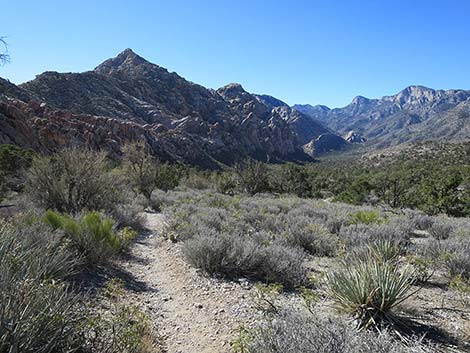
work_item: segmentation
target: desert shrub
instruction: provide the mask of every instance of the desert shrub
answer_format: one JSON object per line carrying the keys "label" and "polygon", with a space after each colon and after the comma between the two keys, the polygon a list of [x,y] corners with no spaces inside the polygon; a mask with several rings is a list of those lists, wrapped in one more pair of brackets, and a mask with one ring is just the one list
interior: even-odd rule
{"label": "desert shrub", "polygon": [[216,185],[211,177],[201,172],[191,171],[181,179],[180,184],[187,188],[199,190],[214,190]]}
{"label": "desert shrub", "polygon": [[52,234],[46,229],[37,224],[33,226],[28,226],[23,223],[20,227],[5,223],[1,223],[0,229],[0,352],[20,352],[31,353],[42,352],[46,353],[72,351],[80,347],[81,342],[76,334],[76,320],[75,311],[77,303],[77,299],[60,279],[74,272],[77,262],[62,244],[60,235]]}
{"label": "desert shrub", "polygon": [[448,222],[441,220],[433,223],[431,227],[428,228],[428,231],[431,236],[438,240],[443,240],[449,238],[452,234],[454,230],[454,229],[453,225],[449,222]]}
{"label": "desert shrub", "polygon": [[449,272],[452,277],[457,276],[461,276],[466,279],[470,279],[470,239],[462,239],[456,238],[454,239],[450,239],[444,244],[443,244],[445,264]]}
{"label": "desert shrub", "polygon": [[123,242],[119,235],[129,237],[127,233],[116,233],[114,229],[114,221],[109,218],[104,218],[97,212],[90,212],[83,215],[77,220],[65,214],[61,214],[53,211],[47,211],[44,221],[54,229],[62,229],[71,243],[71,247],[84,259],[87,265],[93,266],[98,264],[105,263],[113,256],[124,249],[124,246],[129,244],[128,238]]}
{"label": "desert shrub", "polygon": [[375,259],[380,262],[384,263],[397,261],[399,256],[405,253],[402,244],[398,241],[386,239],[382,239],[373,242],[373,243],[368,245],[369,254]]}
{"label": "desert shrub", "polygon": [[346,224],[347,224],[347,220],[346,219],[333,216],[334,217],[330,217],[325,223],[325,226],[330,233],[334,234],[339,235],[342,227]]}
{"label": "desert shrub", "polygon": [[160,163],[157,170],[155,182],[156,188],[160,190],[167,191],[175,189],[179,184],[182,177],[182,172],[181,168],[177,165],[173,165],[168,163]]}
{"label": "desert shrub", "polygon": [[328,274],[327,279],[330,292],[333,299],[339,309],[353,316],[357,319],[358,327],[362,328],[381,324],[385,322],[394,322],[395,318],[392,309],[410,296],[412,286],[415,280],[414,272],[408,268],[401,271],[393,264],[375,260],[373,258],[358,262],[353,266],[347,266],[341,271]]}
{"label": "desert shrub", "polygon": [[305,282],[306,270],[303,264],[304,256],[302,252],[296,249],[288,247],[283,244],[263,244],[265,238],[255,240],[254,238],[238,235],[218,234],[214,231],[209,233],[195,235],[184,243],[183,251],[188,262],[210,274],[219,273],[230,277],[239,276],[245,276],[272,282],[281,283],[288,287],[299,285]]}
{"label": "desert shrub", "polygon": [[235,167],[235,171],[237,175],[238,181],[238,186],[242,191],[252,195],[259,193],[268,191],[269,187],[268,170],[266,164],[258,161],[251,160],[247,160],[240,164]]}
{"label": "desert shrub", "polygon": [[368,225],[373,224],[379,224],[384,222],[384,219],[380,217],[379,213],[377,211],[371,210],[367,211],[365,210],[363,211],[359,211],[355,212],[352,216],[352,223],[355,224],[364,224]]}
{"label": "desert shrub", "polygon": [[401,225],[394,222],[391,222],[386,224],[379,224],[367,225],[361,224],[342,227],[339,236],[346,246],[347,249],[352,249],[358,247],[362,247],[380,240],[389,240],[400,243],[401,247],[405,249],[409,246],[410,242],[409,234],[406,228],[404,229]]}
{"label": "desert shrub", "polygon": [[333,256],[338,248],[338,236],[331,234],[323,227],[317,224],[311,223],[311,219],[304,217],[298,217],[296,218],[289,218],[285,233],[286,240],[291,246],[303,248],[312,255],[323,256]]}
{"label": "desert shrub", "polygon": [[237,181],[236,177],[233,172],[227,171],[225,171],[217,175],[216,180],[216,191],[221,193],[224,194],[234,194],[237,188]]}
{"label": "desert shrub", "polygon": [[123,153],[123,159],[122,164],[123,170],[126,180],[133,190],[138,193],[143,195],[148,200],[150,200],[151,195],[156,186],[157,175],[159,166],[158,167],[159,162],[150,154],[148,147],[144,141],[126,144],[122,149]]}
{"label": "desert shrub", "polygon": [[142,230],[144,220],[142,214],[144,210],[147,203],[144,198],[125,196],[122,203],[117,204],[110,210],[106,214],[110,216],[116,223],[116,228],[130,227],[136,230]]}
{"label": "desert shrub", "polygon": [[300,197],[309,197],[313,195],[311,188],[308,171],[305,167],[292,163],[287,163],[274,167],[269,176],[269,183],[270,189],[278,193],[294,194]]}
{"label": "desert shrub", "polygon": [[418,214],[412,217],[412,221],[414,222],[416,229],[423,230],[427,230],[433,226],[434,222],[434,218],[430,216],[421,214]]}
{"label": "desert shrub", "polygon": [[35,157],[29,171],[27,189],[33,200],[39,205],[47,209],[54,209],[60,212],[77,213],[84,209],[91,210],[109,210],[120,201],[119,194],[117,189],[118,179],[107,172],[108,167],[105,154],[88,150],[67,149],[50,156]]}
{"label": "desert shrub", "polygon": [[296,248],[285,246],[284,244],[275,242],[261,248],[261,264],[259,268],[259,277],[269,282],[280,283],[290,288],[306,284],[306,269],[304,264],[305,254],[300,250]]}
{"label": "desert shrub", "polygon": [[30,166],[34,155],[33,151],[29,149],[25,149],[19,146],[8,144],[0,144],[0,170],[8,174],[14,174],[26,169]]}
{"label": "desert shrub", "polygon": [[0,147],[0,200],[10,191],[20,191],[23,189],[25,181],[25,171],[30,167],[34,152],[29,149],[25,149],[15,145],[3,144]]}
{"label": "desert shrub", "polygon": [[371,352],[384,353],[410,353],[419,348],[423,352],[428,352],[418,339],[412,343],[412,347],[407,347],[394,338],[388,331],[384,330],[379,334],[368,331],[359,332],[349,324],[338,319],[325,319],[318,316],[290,310],[281,310],[275,315],[268,317],[252,331],[244,331],[243,345],[238,345],[238,352],[245,352],[282,353],[286,352],[307,353],[313,352],[318,353],[367,353]]}

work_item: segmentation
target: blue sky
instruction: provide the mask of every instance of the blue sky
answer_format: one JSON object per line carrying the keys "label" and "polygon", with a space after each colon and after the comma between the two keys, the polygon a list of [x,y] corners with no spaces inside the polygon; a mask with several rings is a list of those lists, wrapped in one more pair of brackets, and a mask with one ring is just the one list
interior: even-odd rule
{"label": "blue sky", "polygon": [[0,76],[17,83],[33,79],[35,75],[47,70],[63,72],[91,70],[101,62],[129,47],[150,61],[165,67],[192,81],[211,88],[217,88],[231,82],[240,82],[249,92],[270,94],[291,104],[299,103],[324,104],[334,107],[347,105],[356,94],[372,98],[395,93],[411,84],[419,84],[435,88],[470,88],[470,0],[437,0],[303,1],[248,1],[244,0],[230,1],[187,0],[157,1],[84,0],[78,1],[31,1],[11,0],[2,2],[0,16],[0,36],[7,36],[11,63],[0,68]]}

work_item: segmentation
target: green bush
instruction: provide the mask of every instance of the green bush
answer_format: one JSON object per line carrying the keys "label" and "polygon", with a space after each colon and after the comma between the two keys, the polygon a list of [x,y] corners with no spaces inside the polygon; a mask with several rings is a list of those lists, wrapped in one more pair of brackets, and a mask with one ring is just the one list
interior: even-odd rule
{"label": "green bush", "polygon": [[352,224],[364,224],[368,225],[373,224],[379,224],[384,222],[384,219],[380,217],[379,213],[377,211],[371,210],[369,211],[358,211],[353,214]]}
{"label": "green bush", "polygon": [[52,209],[62,212],[75,214],[83,210],[109,210],[121,201],[118,189],[119,179],[109,173],[109,167],[104,153],[77,149],[67,149],[50,156],[41,156],[34,158],[28,175],[27,190],[29,194],[38,205],[48,209]]}
{"label": "green bush", "polygon": [[411,288],[415,280],[415,276],[413,271],[409,269],[401,271],[393,264],[376,260],[372,258],[357,263],[353,266],[347,266],[342,271],[331,273],[327,275],[328,286],[333,299],[339,309],[357,318],[358,323],[358,327],[362,328],[374,325],[379,325],[384,322],[392,322],[396,320],[391,310],[410,296]]}
{"label": "green bush", "polygon": [[97,212],[91,212],[84,214],[81,218],[77,220],[65,214],[61,214],[54,211],[47,211],[44,221],[54,229],[60,229],[64,231],[72,246],[85,261],[89,265],[93,266],[101,263],[105,263],[114,255],[121,251],[130,244],[130,238],[135,237],[135,233],[129,236],[129,230],[116,233],[114,229],[114,221],[109,218],[104,218]]}
{"label": "green bush", "polygon": [[263,162],[255,161],[250,159],[245,161],[241,164],[236,165],[235,169],[238,179],[238,186],[242,191],[252,195],[263,192],[269,191],[269,178],[267,166]]}

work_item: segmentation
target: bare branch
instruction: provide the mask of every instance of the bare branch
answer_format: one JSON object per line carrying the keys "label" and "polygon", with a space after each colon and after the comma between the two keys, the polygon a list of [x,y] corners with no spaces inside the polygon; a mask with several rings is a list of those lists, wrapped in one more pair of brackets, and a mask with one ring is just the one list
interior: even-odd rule
{"label": "bare branch", "polygon": [[4,39],[4,37],[0,37],[0,47],[4,47],[1,49],[0,50],[0,65],[4,64],[9,62],[10,57],[8,53],[8,47],[6,42]]}

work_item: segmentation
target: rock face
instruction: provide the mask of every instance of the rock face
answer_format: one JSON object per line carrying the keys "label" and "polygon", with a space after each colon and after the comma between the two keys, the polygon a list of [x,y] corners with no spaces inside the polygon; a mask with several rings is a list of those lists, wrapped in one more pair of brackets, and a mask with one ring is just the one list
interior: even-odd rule
{"label": "rock face", "polygon": [[[379,99],[370,99],[360,96],[356,97],[350,104],[343,108],[329,109],[321,106],[298,105],[294,108],[310,116],[314,120],[323,124],[340,135],[345,136],[348,142],[356,143],[360,140],[367,140],[370,145],[378,147],[388,147],[407,142],[416,142],[428,140],[438,140],[442,139],[458,141],[470,138],[470,91],[460,90],[435,90],[421,86],[410,86],[397,94]],[[348,135],[352,130],[354,135]]]}
{"label": "rock face", "polygon": [[366,139],[360,135],[356,133],[357,132],[351,130],[344,136],[344,140],[350,143],[362,143],[366,142]]}
{"label": "rock face", "polygon": [[306,154],[302,146],[331,131],[274,97],[250,94],[239,84],[230,84],[215,91],[204,88],[145,60],[128,48],[115,58],[107,60],[92,71],[81,73],[68,73],[46,72],[19,87],[0,79],[1,121],[0,139],[44,151],[49,151],[68,146],[85,145],[95,148],[103,148],[118,154],[123,142],[145,139],[160,158],[213,168],[232,163],[248,157],[271,162],[291,161],[300,162],[312,160],[312,154]]}

